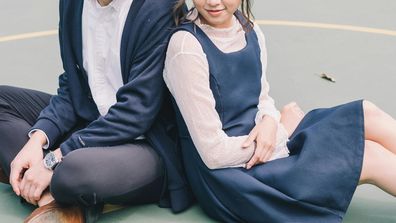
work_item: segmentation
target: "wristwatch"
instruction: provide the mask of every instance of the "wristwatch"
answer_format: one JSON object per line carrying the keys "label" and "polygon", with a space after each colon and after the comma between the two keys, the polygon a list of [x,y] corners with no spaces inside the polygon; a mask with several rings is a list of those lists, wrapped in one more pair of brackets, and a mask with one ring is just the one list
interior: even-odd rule
{"label": "wristwatch", "polygon": [[55,153],[51,151],[52,152],[47,153],[44,158],[43,160],[44,164],[45,167],[50,170],[54,170],[56,167],[61,161],[60,159],[59,161],[55,155]]}

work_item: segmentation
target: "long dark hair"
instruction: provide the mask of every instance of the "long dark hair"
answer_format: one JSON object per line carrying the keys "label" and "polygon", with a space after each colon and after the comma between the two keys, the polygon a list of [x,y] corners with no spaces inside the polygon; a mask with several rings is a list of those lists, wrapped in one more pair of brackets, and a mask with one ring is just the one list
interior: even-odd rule
{"label": "long dark hair", "polygon": [[[241,21],[240,21],[245,31],[249,31],[253,28],[253,24],[252,19],[254,18],[252,13],[251,10],[251,1],[249,0],[241,0],[241,10],[242,14],[246,21],[245,22]],[[177,26],[184,22],[186,19],[187,14],[195,8],[191,8],[188,12],[185,5],[186,0],[177,0],[177,1],[173,9],[173,14],[175,22]]]}

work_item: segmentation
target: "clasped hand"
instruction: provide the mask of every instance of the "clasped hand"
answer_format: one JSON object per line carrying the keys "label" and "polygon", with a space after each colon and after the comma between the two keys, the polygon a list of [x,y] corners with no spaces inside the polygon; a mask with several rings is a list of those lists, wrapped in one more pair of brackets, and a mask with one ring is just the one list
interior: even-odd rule
{"label": "clasped hand", "polygon": [[242,146],[244,148],[248,148],[254,143],[256,143],[255,150],[253,155],[250,160],[246,164],[246,169],[250,169],[255,165],[263,163],[269,160],[274,151],[276,144],[276,136],[278,125],[275,119],[269,116],[264,116],[262,120],[253,128],[249,135],[247,139]]}
{"label": "clasped hand", "polygon": [[37,140],[31,139],[22,149],[11,163],[10,182],[14,192],[19,196],[21,196],[28,202],[34,205],[39,201],[44,190],[49,186],[53,173],[52,171],[45,168],[43,162],[43,155],[42,146]]}

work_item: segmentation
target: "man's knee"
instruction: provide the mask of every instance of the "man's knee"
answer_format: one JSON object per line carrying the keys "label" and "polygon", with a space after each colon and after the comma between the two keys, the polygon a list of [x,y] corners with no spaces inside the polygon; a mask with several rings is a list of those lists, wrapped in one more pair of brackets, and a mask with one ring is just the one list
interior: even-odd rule
{"label": "man's knee", "polygon": [[15,95],[19,90],[20,92],[20,88],[15,87],[6,85],[0,85],[0,99],[5,99],[5,100]]}
{"label": "man's knee", "polygon": [[0,113],[8,112],[6,111],[10,109],[9,103],[8,105],[7,101],[8,95],[10,95],[12,92],[12,87],[5,85],[0,85]]}
{"label": "man's knee", "polygon": [[0,85],[0,95],[1,95],[8,92],[12,91],[15,87],[10,86],[6,85]]}
{"label": "man's knee", "polygon": [[97,203],[97,200],[94,188],[94,182],[91,178],[94,176],[89,176],[86,172],[87,167],[82,160],[71,154],[71,156],[68,155],[64,161],[58,165],[54,172],[50,185],[51,193],[57,202],[65,204],[74,204],[78,203],[89,206]]}

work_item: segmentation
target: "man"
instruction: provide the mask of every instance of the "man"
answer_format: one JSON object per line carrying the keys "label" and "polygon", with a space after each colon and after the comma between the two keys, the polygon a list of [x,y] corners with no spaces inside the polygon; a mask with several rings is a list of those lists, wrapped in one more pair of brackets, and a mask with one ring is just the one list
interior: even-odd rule
{"label": "man", "polygon": [[60,0],[59,39],[64,72],[59,78],[59,86],[57,95],[51,96],[45,93],[24,89],[5,86],[0,86],[0,159],[4,172],[8,176],[14,192],[28,202],[40,206],[24,222],[44,222],[51,219],[63,222],[94,222],[104,203],[127,204],[135,204],[159,201],[162,206],[171,207],[174,212],[180,212],[189,206],[191,199],[174,141],[173,120],[162,78],[163,63],[166,49],[166,41],[173,25],[171,13],[174,0]]}

